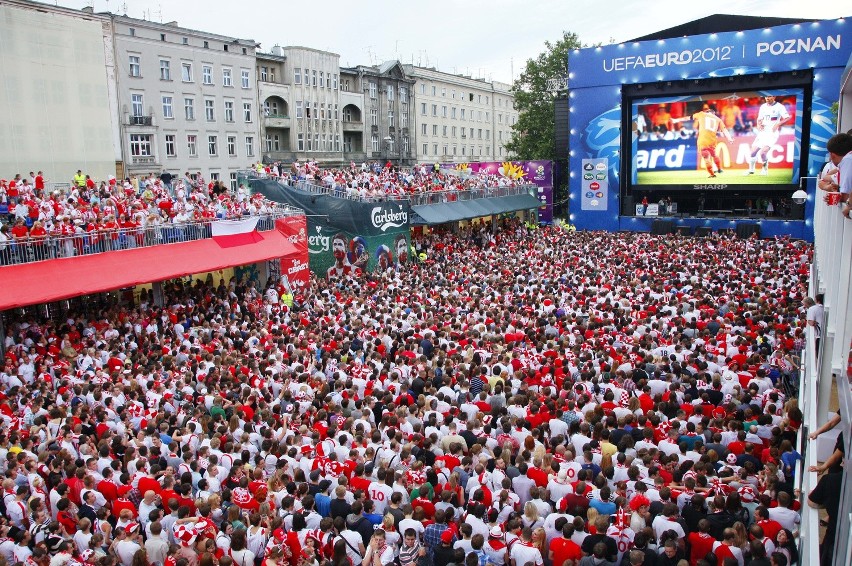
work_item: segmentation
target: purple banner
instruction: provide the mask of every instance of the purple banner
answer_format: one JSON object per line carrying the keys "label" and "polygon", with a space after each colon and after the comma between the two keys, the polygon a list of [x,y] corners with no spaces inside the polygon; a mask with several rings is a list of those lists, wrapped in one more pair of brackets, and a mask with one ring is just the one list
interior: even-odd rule
{"label": "purple banner", "polygon": [[553,222],[553,165],[551,161],[514,161],[492,162],[450,163],[439,164],[441,168],[456,170],[470,174],[491,175],[496,175],[514,180],[536,185],[538,189],[537,197],[542,205],[538,208],[538,222],[549,223]]}

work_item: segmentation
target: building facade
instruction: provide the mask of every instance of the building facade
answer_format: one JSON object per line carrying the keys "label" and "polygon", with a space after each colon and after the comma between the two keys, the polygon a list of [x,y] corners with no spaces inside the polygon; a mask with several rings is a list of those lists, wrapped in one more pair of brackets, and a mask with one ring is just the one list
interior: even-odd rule
{"label": "building facade", "polygon": [[340,90],[341,122],[343,133],[343,156],[344,162],[353,162],[360,163],[368,159],[367,148],[365,144],[366,137],[365,130],[366,126],[365,117],[365,95],[361,88],[359,73],[353,68],[340,68]]}
{"label": "building facade", "polygon": [[111,25],[110,17],[94,13],[90,10],[76,10],[19,0],[0,0],[0,75],[7,81],[5,88],[0,88],[0,179],[20,173],[24,178],[31,172],[43,171],[47,183],[67,183],[78,169],[101,180],[114,173],[121,158]]}
{"label": "building facade", "polygon": [[121,135],[121,148],[126,175],[160,174],[164,170],[176,175],[200,173],[207,180],[221,180],[235,189],[237,171],[260,159],[260,120],[255,72],[256,42],[182,28],[175,22],[163,24],[113,14],[112,21],[114,38]]}
{"label": "building facade", "polygon": [[411,116],[412,91],[415,83],[414,79],[407,74],[404,66],[397,60],[385,62],[377,66],[359,66],[346,70],[347,77],[351,76],[353,81],[353,90],[362,92],[364,103],[364,123],[362,140],[367,158],[400,165],[412,165],[415,161],[413,146],[415,141]]}
{"label": "building facade", "polygon": [[415,151],[417,162],[462,162],[499,160],[510,158],[504,146],[510,139],[512,126],[516,123],[518,113],[508,84],[441,72],[436,69],[405,65],[406,73],[415,80],[413,114],[416,137]]}

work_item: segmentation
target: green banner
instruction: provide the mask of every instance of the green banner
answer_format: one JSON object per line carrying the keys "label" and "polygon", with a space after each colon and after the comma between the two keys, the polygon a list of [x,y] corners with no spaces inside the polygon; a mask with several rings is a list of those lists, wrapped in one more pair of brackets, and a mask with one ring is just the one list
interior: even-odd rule
{"label": "green banner", "polygon": [[311,271],[318,276],[331,278],[361,272],[381,271],[396,266],[403,268],[410,260],[410,240],[407,224],[402,229],[388,230],[384,235],[376,236],[350,233],[319,222],[309,222],[308,239],[310,259],[309,263]]}

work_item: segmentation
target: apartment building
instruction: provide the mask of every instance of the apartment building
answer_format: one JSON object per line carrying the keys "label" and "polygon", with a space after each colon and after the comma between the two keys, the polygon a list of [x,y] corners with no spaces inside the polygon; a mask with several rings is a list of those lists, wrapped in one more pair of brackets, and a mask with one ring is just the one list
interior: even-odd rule
{"label": "apartment building", "polygon": [[353,88],[363,94],[364,106],[364,148],[367,158],[400,165],[412,165],[415,161],[413,146],[415,141],[411,116],[412,92],[415,82],[413,78],[407,75],[405,68],[399,61],[393,60],[374,66],[361,65],[345,70],[347,78],[351,77],[353,81]]}
{"label": "apartment building", "polygon": [[112,15],[121,133],[121,149],[126,175],[169,172],[175,175],[200,173],[207,180],[220,179],[235,188],[237,171],[260,159],[260,121],[256,81],[254,77],[256,44],[253,40],[240,39],[184,28],[173,22],[163,24],[124,16]]}
{"label": "apartment building", "polygon": [[502,160],[509,157],[504,145],[509,141],[512,127],[517,121],[518,112],[514,107],[514,100],[508,84],[442,72],[435,69],[404,65],[407,75],[415,79],[413,116],[416,135],[416,158],[418,162],[460,162]]}

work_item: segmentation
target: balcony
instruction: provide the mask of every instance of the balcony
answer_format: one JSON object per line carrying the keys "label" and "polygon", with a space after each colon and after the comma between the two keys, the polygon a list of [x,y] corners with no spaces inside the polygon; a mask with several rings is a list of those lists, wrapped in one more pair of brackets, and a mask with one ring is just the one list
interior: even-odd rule
{"label": "balcony", "polygon": [[288,115],[280,114],[264,114],[264,126],[267,128],[291,128],[291,120]]}
{"label": "balcony", "polygon": [[342,128],[344,132],[362,132],[364,126],[363,122],[359,121],[342,121]]}
{"label": "balcony", "polygon": [[130,115],[128,118],[128,125],[135,126],[153,126],[153,116],[144,116]]}
{"label": "balcony", "polygon": [[131,156],[131,165],[154,165],[158,164],[157,158],[154,156]]}

